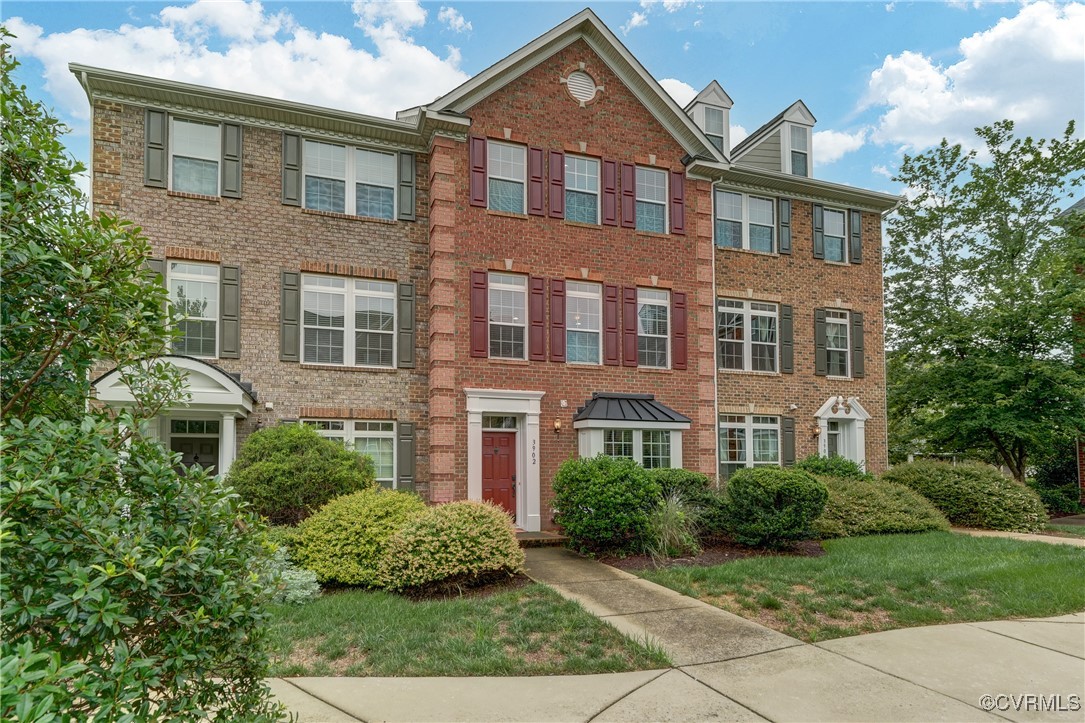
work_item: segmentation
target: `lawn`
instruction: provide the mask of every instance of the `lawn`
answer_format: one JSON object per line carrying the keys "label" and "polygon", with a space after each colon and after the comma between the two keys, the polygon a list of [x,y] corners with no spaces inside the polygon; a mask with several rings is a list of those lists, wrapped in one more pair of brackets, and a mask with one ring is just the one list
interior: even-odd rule
{"label": "lawn", "polygon": [[332,593],[305,605],[272,607],[273,676],[492,676],[582,674],[665,668],[671,665],[664,654],[629,640],[607,624],[542,585],[534,584],[481,597],[415,601],[383,592],[347,591]]}
{"label": "lawn", "polygon": [[1051,616],[1085,610],[1085,550],[1076,547],[999,538],[978,538],[944,531],[914,535],[887,535],[825,541],[826,555],[819,557],[754,557],[711,567],[683,567],[637,571],[643,577],[808,642],[904,627],[1022,617]]}
{"label": "lawn", "polygon": [[1046,531],[1072,535],[1080,537],[1085,537],[1085,526],[1077,525],[1068,525],[1051,522],[1046,525]]}

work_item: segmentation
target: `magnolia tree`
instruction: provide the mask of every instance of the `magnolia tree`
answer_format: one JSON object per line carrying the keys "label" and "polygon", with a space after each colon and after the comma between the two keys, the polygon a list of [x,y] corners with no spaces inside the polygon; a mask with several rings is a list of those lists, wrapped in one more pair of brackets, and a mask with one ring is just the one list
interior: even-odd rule
{"label": "magnolia tree", "polygon": [[1085,241],[1080,218],[1061,214],[1085,179],[1085,144],[1071,122],[1059,139],[1016,138],[1012,121],[976,129],[983,147],[976,152],[946,142],[923,154],[905,157],[895,179],[909,188],[909,198],[889,220],[886,268],[891,446],[899,457],[910,451],[967,451],[1004,464],[1023,482],[1032,455],[1085,430],[1085,372],[1074,360],[1074,317],[1085,305]]}
{"label": "magnolia tree", "polygon": [[[143,268],[150,248],[137,229],[117,218],[90,215],[75,179],[84,169],[67,155],[58,138],[65,128],[12,77],[18,65],[3,42],[0,213],[2,231],[0,419],[0,545],[0,713],[4,720],[273,720],[280,712],[262,681],[268,669],[262,605],[269,586],[263,578],[267,557],[260,524],[221,482],[200,472],[175,471],[172,455],[139,433],[145,422],[181,394],[181,379],[153,359],[168,351],[168,308],[162,283]],[[134,393],[134,407],[116,416],[89,403],[92,371],[116,364]]]}

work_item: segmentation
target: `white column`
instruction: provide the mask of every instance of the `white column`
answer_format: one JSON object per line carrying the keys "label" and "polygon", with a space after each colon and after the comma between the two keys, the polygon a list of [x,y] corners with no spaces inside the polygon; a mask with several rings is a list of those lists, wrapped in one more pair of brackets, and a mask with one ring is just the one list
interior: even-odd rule
{"label": "white column", "polygon": [[236,457],[236,449],[237,445],[235,419],[232,413],[224,413],[220,426],[219,449],[219,456],[217,474],[224,478]]}
{"label": "white column", "polygon": [[683,432],[679,430],[673,430],[671,433],[671,468],[681,469],[683,466]]}
{"label": "white column", "polygon": [[524,507],[525,515],[523,522],[523,526],[526,531],[541,531],[540,473],[539,468],[540,454],[540,406],[537,400],[529,406],[529,410],[525,416],[525,490],[526,502]]}
{"label": "white column", "polygon": [[468,468],[468,492],[467,499],[472,500],[482,500],[482,412],[468,410],[467,446]]}
{"label": "white column", "polygon": [[854,435],[856,447],[854,459],[865,472],[866,468],[865,430],[865,421],[861,419],[854,421],[855,434]]}

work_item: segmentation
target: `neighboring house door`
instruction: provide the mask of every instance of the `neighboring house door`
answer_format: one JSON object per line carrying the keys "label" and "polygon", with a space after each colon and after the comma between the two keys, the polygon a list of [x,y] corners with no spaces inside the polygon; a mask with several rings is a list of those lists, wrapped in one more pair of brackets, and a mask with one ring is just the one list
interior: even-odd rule
{"label": "neighboring house door", "polygon": [[171,451],[181,453],[182,457],[181,464],[186,467],[197,464],[205,468],[213,467],[217,469],[219,460],[219,449],[218,440],[214,438],[184,437],[173,436],[171,440]]}
{"label": "neighboring house door", "polygon": [[491,501],[501,507],[515,519],[516,513],[516,468],[515,445],[516,434],[512,432],[484,432],[482,441],[483,449],[482,482],[482,499]]}

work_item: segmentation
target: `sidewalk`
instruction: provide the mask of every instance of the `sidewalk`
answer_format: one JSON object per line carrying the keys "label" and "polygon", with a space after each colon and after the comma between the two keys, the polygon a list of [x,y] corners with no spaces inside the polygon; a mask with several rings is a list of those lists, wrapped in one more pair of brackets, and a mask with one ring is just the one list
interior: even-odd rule
{"label": "sidewalk", "polygon": [[951,531],[978,537],[1001,537],[1019,540],[1068,545],[1079,547],[1085,547],[1085,537],[1064,537],[1048,535],[1011,532],[954,527]]}
{"label": "sidewalk", "polygon": [[[745,721],[916,721],[1032,720],[1081,721],[1070,696],[1085,702],[1085,612],[1043,620],[1021,620],[903,629],[810,645],[629,574],[556,548],[527,549],[528,573],[635,638],[651,641],[667,652],[675,669],[604,675],[504,678],[298,678],[271,680],[274,693],[304,721],[668,721],[724,720]],[[1008,698],[998,699],[997,716],[981,708],[980,696],[1020,695],[1052,696],[1046,704],[1064,710],[1015,710]]]}

